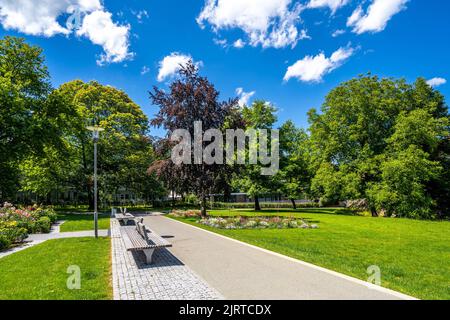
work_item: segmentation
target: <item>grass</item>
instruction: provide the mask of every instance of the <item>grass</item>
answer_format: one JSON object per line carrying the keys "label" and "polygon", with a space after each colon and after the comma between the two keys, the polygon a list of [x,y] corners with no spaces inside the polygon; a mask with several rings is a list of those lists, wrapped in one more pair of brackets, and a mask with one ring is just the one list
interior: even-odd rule
{"label": "grass", "polygon": [[[71,238],[67,239],[50,240],[30,248],[0,259],[0,300],[103,300],[112,298],[110,259],[110,238]],[[68,267],[73,265],[79,266],[81,271],[81,288],[77,290],[69,290],[66,285],[69,275],[67,271]]]}
{"label": "grass", "polygon": [[[60,232],[88,231],[94,229],[94,218],[93,214],[58,214],[58,220],[65,220],[66,222],[60,226]],[[107,214],[99,214],[98,227],[100,229],[110,229],[110,216]]]}
{"label": "grass", "polygon": [[210,210],[209,214],[215,216],[297,216],[303,218],[307,223],[319,224],[319,229],[231,230],[216,229],[198,224],[195,219],[176,219],[220,234],[333,270],[364,280],[368,279],[367,268],[374,264],[381,268],[381,285],[421,299],[450,299],[450,222],[418,221],[414,220],[352,216],[348,212],[335,209],[300,209],[296,210],[265,210],[259,214],[249,210]]}

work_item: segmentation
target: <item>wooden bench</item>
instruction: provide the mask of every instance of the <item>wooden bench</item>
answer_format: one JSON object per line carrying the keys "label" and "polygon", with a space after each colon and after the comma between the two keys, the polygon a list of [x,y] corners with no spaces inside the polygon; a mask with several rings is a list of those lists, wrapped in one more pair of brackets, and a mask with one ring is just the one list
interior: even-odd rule
{"label": "wooden bench", "polygon": [[123,214],[121,213],[119,214],[115,214],[115,217],[119,222],[123,221],[124,225],[127,225],[128,223],[128,221],[133,220],[135,217],[132,215],[128,213]]}
{"label": "wooden bench", "polygon": [[124,226],[120,228],[122,237],[127,251],[141,251],[145,253],[146,259],[146,264],[151,264],[154,251],[158,248],[171,247],[172,245],[166,240],[146,227],[143,223],[137,221],[136,226]]}

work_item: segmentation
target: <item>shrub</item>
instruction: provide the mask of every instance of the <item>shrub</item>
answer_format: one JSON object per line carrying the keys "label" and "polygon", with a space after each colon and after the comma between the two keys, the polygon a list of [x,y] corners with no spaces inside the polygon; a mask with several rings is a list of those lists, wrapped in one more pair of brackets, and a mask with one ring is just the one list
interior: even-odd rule
{"label": "shrub", "polygon": [[28,233],[49,233],[52,224],[57,220],[57,216],[55,212],[52,208],[47,208],[36,206],[32,206],[24,208],[15,208],[11,203],[6,203],[0,207],[0,250],[6,249],[14,243],[21,242],[26,238]]}
{"label": "shrub", "polygon": [[51,223],[55,223],[57,219],[57,215],[55,211],[53,209],[47,208],[34,208],[36,209],[30,208],[30,211],[38,217],[40,218],[43,217],[47,217]]}
{"label": "shrub", "polygon": [[50,231],[52,222],[51,222],[50,218],[46,216],[43,216],[39,218],[39,219],[36,223],[34,232],[37,233],[49,233]]}
{"label": "shrub", "polygon": [[1,229],[0,232],[0,251],[4,250],[10,247],[12,243],[12,241],[5,235],[1,233]]}
{"label": "shrub", "polygon": [[27,236],[27,229],[19,227],[17,221],[0,221],[0,250],[6,249],[11,246],[11,244],[18,242],[22,242]]}

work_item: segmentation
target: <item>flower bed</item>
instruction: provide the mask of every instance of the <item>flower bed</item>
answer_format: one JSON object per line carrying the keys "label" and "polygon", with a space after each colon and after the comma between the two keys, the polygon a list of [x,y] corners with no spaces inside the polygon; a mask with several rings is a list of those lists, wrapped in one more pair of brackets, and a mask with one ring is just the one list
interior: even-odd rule
{"label": "flower bed", "polygon": [[306,229],[316,229],[319,227],[314,224],[307,224],[304,220],[300,219],[281,217],[206,217],[202,217],[200,210],[173,210],[169,215],[176,218],[195,218],[199,224],[220,229],[299,229],[297,228]]}
{"label": "flower bed", "polygon": [[278,217],[266,218],[251,218],[241,217],[225,218],[207,217],[209,218],[204,218],[198,221],[201,224],[212,227],[222,229],[295,229],[299,228],[306,229],[316,229],[319,227],[316,225],[309,225],[304,221],[300,219],[282,218]]}
{"label": "flower bed", "polygon": [[6,249],[15,243],[23,241],[29,233],[46,233],[50,232],[51,225],[56,221],[57,216],[53,209],[45,208],[37,206],[33,206],[22,208],[17,208],[9,203],[4,203],[0,208],[0,250]]}
{"label": "flower bed", "polygon": [[201,216],[201,211],[199,210],[186,210],[188,211],[180,210],[171,210],[173,211],[169,214],[172,216],[178,218],[200,218]]}

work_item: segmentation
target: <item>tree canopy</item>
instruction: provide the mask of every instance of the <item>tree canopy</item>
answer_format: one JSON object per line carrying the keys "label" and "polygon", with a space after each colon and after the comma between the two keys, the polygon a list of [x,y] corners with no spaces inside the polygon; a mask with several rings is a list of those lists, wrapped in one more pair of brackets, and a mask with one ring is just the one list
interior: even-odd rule
{"label": "tree canopy", "polygon": [[430,186],[435,184],[435,191],[443,192],[445,180],[442,159],[449,137],[449,123],[448,110],[441,94],[427,85],[424,79],[419,79],[411,86],[403,80],[381,79],[375,76],[367,75],[345,82],[329,93],[319,115],[315,109],[309,112],[313,162],[316,173],[312,181],[312,193],[320,197],[327,203],[350,199],[368,199],[369,208],[374,216],[382,212],[391,215],[419,217],[429,217],[438,205],[436,195],[431,192]]}
{"label": "tree canopy", "polygon": [[47,147],[58,147],[63,143],[60,139],[61,128],[59,125],[67,112],[64,106],[59,104],[53,105],[48,97],[51,91],[50,79],[41,49],[37,47],[26,44],[23,38],[6,37],[0,40],[0,170],[2,174],[0,178],[0,198],[12,197],[19,188],[19,163],[27,155],[42,155]]}
{"label": "tree canopy", "polygon": [[125,92],[109,86],[104,86],[94,81],[87,83],[78,80],[63,84],[57,89],[53,89],[50,83],[50,78],[41,49],[27,44],[22,38],[6,37],[0,40],[0,148],[0,200],[13,199],[19,190],[32,192],[46,201],[52,191],[76,190],[92,205],[92,177],[93,151],[91,134],[85,126],[95,124],[106,128],[99,141],[99,172],[100,192],[104,201],[111,201],[111,195],[117,193],[119,188],[124,188],[147,199],[160,196],[163,191],[154,177],[146,175],[146,169],[154,161],[153,141],[148,134],[149,126],[148,120],[141,108],[132,101]]}
{"label": "tree canopy", "polygon": [[[200,76],[196,67],[192,61],[180,69],[180,77],[170,85],[170,91],[166,92],[156,87],[150,94],[153,103],[159,107],[159,112],[152,121],[153,125],[160,126],[167,130],[167,136],[161,143],[161,154],[163,158],[150,168],[150,172],[156,172],[158,176],[166,180],[167,185],[173,187],[173,191],[184,192],[191,192],[197,195],[201,201],[201,213],[206,216],[206,198],[212,191],[217,180],[225,175],[232,174],[226,171],[231,169],[226,163],[218,164],[207,164],[201,159],[201,164],[197,163],[193,152],[191,156],[191,164],[181,163],[176,165],[169,157],[170,147],[174,145],[171,136],[175,130],[184,129],[189,132],[190,138],[196,135],[194,123],[198,121],[202,122],[202,129],[199,133],[202,138],[206,130],[213,129],[223,129],[227,125],[227,121],[232,120],[232,111],[237,105],[237,100],[219,101],[219,93],[207,78]],[[209,144],[201,141],[202,150]]]}

